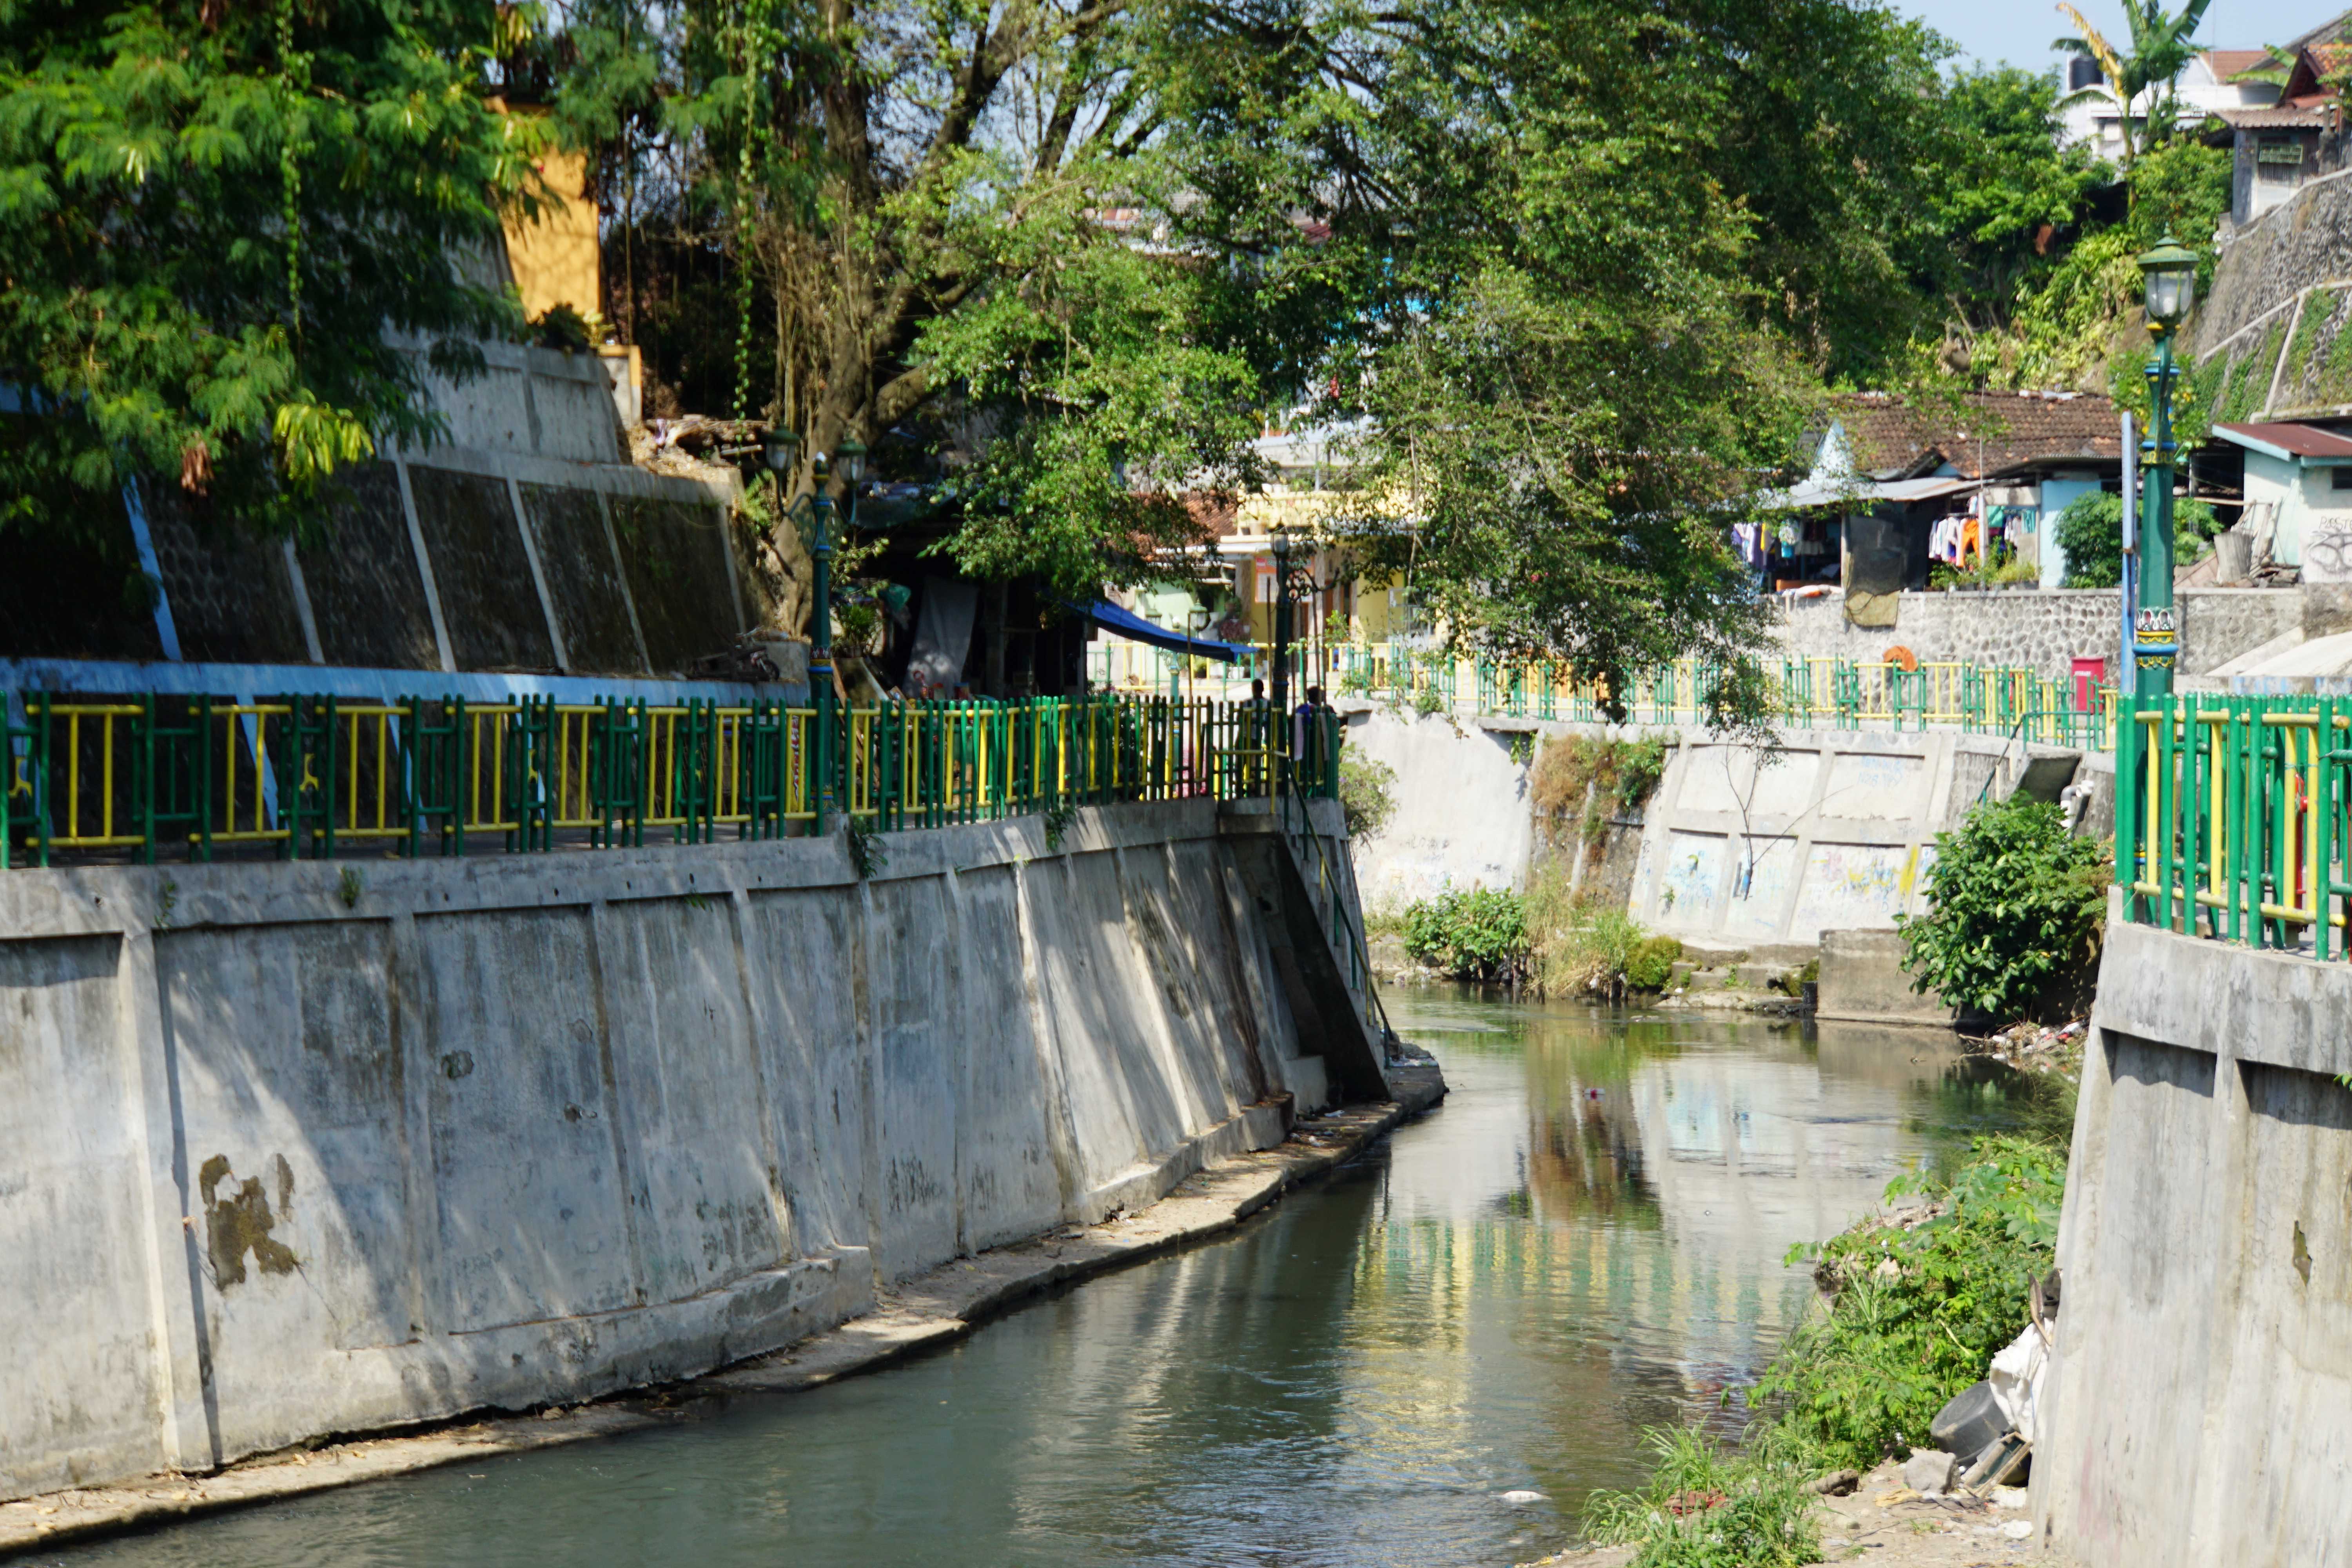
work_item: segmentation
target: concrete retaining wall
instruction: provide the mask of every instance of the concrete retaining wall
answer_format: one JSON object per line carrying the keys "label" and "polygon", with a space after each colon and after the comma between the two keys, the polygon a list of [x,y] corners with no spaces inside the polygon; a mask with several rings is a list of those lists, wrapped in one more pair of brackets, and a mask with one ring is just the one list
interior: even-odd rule
{"label": "concrete retaining wall", "polygon": [[1811,946],[1824,930],[1892,929],[1895,914],[1921,910],[1937,833],[1953,826],[1980,797],[2004,798],[2026,780],[2039,796],[2052,797],[2081,770],[2077,753],[1947,731],[1900,732],[1782,731],[1772,752],[1706,738],[1677,746],[1649,808],[1630,911],[1643,924],[1709,949]]}
{"label": "concrete retaining wall", "polygon": [[2352,1534],[2352,1099],[2338,1076],[2352,1071],[2352,969],[2126,925],[2111,914],[2079,1100],[2058,1253],[2063,1285],[2051,1400],[2032,1474],[2035,1517],[2048,1542],[2089,1568],[2161,1563],[2341,1563]]}
{"label": "concrete retaining wall", "polygon": [[689,1374],[787,1342],[867,1307],[877,1286],[961,1254],[1153,1200],[1206,1161],[1279,1141],[1290,1109],[1381,1095],[1381,1070],[1287,840],[1270,823],[1187,803],[1083,812],[1055,848],[1034,820],[888,837],[887,870],[859,882],[840,840],[440,861],[17,871],[0,879],[0,1497],[221,1462],[326,1434],[561,1400]]}
{"label": "concrete retaining wall", "polygon": [[1449,715],[1414,716],[1350,700],[1344,742],[1350,752],[1390,767],[1396,775],[1390,788],[1395,809],[1387,825],[1357,845],[1357,867],[1367,909],[1385,910],[1434,896],[1447,888],[1523,886],[1536,845],[1528,795],[1528,763],[1514,753],[1514,745],[1531,752],[1533,737]]}

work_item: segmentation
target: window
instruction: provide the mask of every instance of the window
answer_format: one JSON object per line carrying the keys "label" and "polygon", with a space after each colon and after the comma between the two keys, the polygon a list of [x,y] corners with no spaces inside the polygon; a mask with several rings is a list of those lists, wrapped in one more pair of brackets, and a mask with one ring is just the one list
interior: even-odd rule
{"label": "window", "polygon": [[2330,468],[2330,489],[2334,491],[2344,491],[2352,490],[2352,468],[2341,467]]}

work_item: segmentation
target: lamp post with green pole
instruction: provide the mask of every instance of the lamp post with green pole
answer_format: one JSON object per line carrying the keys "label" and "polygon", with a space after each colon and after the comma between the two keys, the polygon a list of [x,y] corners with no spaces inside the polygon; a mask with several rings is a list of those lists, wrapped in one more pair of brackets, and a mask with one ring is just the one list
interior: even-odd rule
{"label": "lamp post with green pole", "polygon": [[[781,509],[807,536],[813,563],[809,680],[817,720],[814,749],[818,791],[816,826],[823,832],[824,803],[833,792],[832,724],[834,684],[831,602],[832,515],[835,504],[827,490],[832,464],[822,451],[812,458],[812,489]],[[776,482],[781,504],[785,474],[793,468],[800,444],[798,434],[784,426],[772,426],[761,437],[763,461]],[[864,471],[866,447],[852,437],[841,441],[834,456],[849,487],[851,520],[854,527],[856,486]]]}
{"label": "lamp post with green pole", "polygon": [[2157,345],[2146,370],[2152,397],[2147,438],[2142,442],[2143,490],[2139,510],[2138,594],[2132,649],[2139,697],[2169,698],[2179,646],[2173,584],[2174,474],[2176,453],[2171,419],[2171,401],[2178,373],[2173,339],[2193,303],[2198,257],[2168,234],[2156,247],[2136,258],[2144,274],[2147,319]]}

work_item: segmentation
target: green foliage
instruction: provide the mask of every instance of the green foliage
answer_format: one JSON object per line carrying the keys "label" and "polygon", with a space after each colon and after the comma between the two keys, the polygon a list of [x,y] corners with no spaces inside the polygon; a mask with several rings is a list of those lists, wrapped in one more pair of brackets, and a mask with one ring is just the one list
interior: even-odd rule
{"label": "green foliage", "polygon": [[856,877],[861,880],[869,880],[887,865],[887,850],[881,834],[871,823],[852,813],[844,813],[845,842]]}
{"label": "green foliage", "polygon": [[1396,806],[1391,791],[1396,776],[1393,767],[1364,756],[1354,747],[1342,750],[1338,767],[1339,797],[1349,837],[1360,837],[1379,833],[1391,816]]}
{"label": "green foliage", "polygon": [[[2053,530],[2067,567],[2063,585],[2068,588],[2112,588],[2120,584],[2123,498],[2118,494],[2098,491],[2081,495],[2060,513]],[[2224,526],[2215,510],[2200,499],[2175,497],[2173,523],[2176,560],[2185,562],[2203,553],[2207,542]]]}
{"label": "green foliage", "polygon": [[1786,1443],[1751,1442],[1743,1453],[1727,1452],[1702,1432],[1653,1429],[1643,1436],[1656,1457],[1656,1468],[1648,1484],[1633,1491],[1596,1491],[1587,1500],[1583,1514],[1587,1532],[1601,1544],[1642,1543],[1630,1568],[1786,1568],[1820,1561],[1820,1540],[1811,1518],[1816,1497],[1806,1488],[1811,1475],[1802,1450]]}
{"label": "green foliage", "polygon": [[1965,69],[1953,78],[1945,91],[1955,148],[1931,186],[1935,217],[1954,251],[1963,310],[1978,315],[1967,324],[1980,330],[2007,321],[2023,281],[2050,270],[2046,231],[2074,224],[2103,173],[2084,143],[2063,144],[2055,82],[2045,75],[2006,66]]}
{"label": "green foliage", "polygon": [[1667,935],[1657,935],[1642,942],[1625,960],[1623,976],[1627,986],[1641,990],[1662,990],[1671,977],[1673,967],[1683,956],[1684,947],[1679,939]]}
{"label": "green foliage", "polygon": [[386,439],[422,445],[441,430],[421,398],[426,367],[455,375],[479,367],[472,339],[518,335],[522,322],[509,298],[464,280],[450,256],[498,245],[500,206],[530,200],[536,133],[529,121],[493,110],[485,71],[513,26],[503,8],[439,0],[350,0],[326,5],[8,5],[0,19],[0,364],[43,412],[11,418],[0,451],[0,521],[94,535],[121,515],[111,498],[133,477],[159,478],[255,525],[283,528],[322,514],[331,474]]}
{"label": "green foliage", "polygon": [[1531,803],[1537,813],[1557,827],[1573,818],[1578,836],[1590,839],[1619,814],[1640,807],[1654,791],[1662,778],[1667,753],[1666,738],[1654,735],[1628,742],[1592,736],[1555,737],[1546,742],[1537,755],[1529,780]]}
{"label": "green foliage", "polygon": [[530,322],[534,340],[540,346],[565,353],[583,352],[592,347],[594,342],[589,321],[572,304],[564,303],[551,308]]}
{"label": "green foliage", "polygon": [[1500,889],[1478,888],[1462,890],[1449,889],[1433,900],[1418,900],[1406,908],[1403,918],[1407,951],[1415,962],[1457,977],[1484,982],[1518,978],[1527,966],[1530,948],[1525,900],[1518,893]]}
{"label": "green foliage", "polygon": [[1927,1447],[1928,1423],[1948,1399],[1983,1376],[1991,1357],[2026,1325],[2028,1284],[2051,1268],[2065,1178],[2065,1152],[2058,1145],[2010,1137],[1981,1138],[1948,1183],[1901,1177],[1888,1188],[1889,1198],[1917,1193],[1931,1201],[1925,1222],[1866,1222],[1818,1247],[1799,1247],[1789,1260],[1814,1259],[1817,1277],[1832,1294],[1832,1307],[1801,1325],[1747,1397],[1795,1437],[1821,1447],[1832,1462],[1866,1468],[1906,1445]]}
{"label": "green foliage", "polygon": [[1945,1002],[2007,1021],[2025,1015],[2050,985],[2095,952],[2103,925],[2106,882],[2105,854],[2098,841],[2070,836],[2057,805],[2019,797],[1977,805],[1955,831],[1937,835],[1937,859],[1927,875],[1927,913],[1895,916],[1915,991],[1936,991]]}
{"label": "green foliage", "polygon": [[1544,995],[1559,997],[1615,993],[1622,984],[1629,961],[1648,934],[1624,910],[1621,900],[1590,898],[1571,890],[1567,869],[1555,858],[1538,868],[1526,896],[1526,921],[1531,948],[1530,982]]}

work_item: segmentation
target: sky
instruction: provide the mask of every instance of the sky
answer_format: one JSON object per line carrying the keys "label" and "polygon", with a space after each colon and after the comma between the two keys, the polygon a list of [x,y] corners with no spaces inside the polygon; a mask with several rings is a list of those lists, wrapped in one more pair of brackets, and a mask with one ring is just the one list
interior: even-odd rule
{"label": "sky", "polygon": [[[2074,29],[2050,0],[1891,0],[1896,9],[1919,17],[1952,39],[1967,54],[1986,64],[2010,63],[2039,70],[2055,61],[2049,41]],[[2252,47],[2284,42],[2344,12],[2352,0],[2211,0],[2197,36],[2208,47]],[[2085,17],[2112,41],[2120,42],[2129,36],[2119,0],[2074,0]],[[2182,0],[2166,0],[2166,9],[2176,9]]]}

